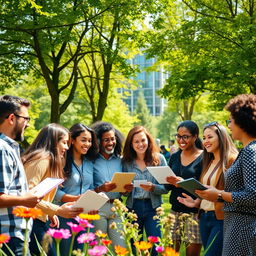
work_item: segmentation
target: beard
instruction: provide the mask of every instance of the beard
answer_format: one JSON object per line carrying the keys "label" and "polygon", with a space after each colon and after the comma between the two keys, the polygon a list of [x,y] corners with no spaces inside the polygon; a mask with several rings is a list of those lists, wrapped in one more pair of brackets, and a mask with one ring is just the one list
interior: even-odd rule
{"label": "beard", "polygon": [[103,150],[106,154],[110,155],[114,153],[115,148],[114,146],[112,150],[108,150],[105,148],[103,148]]}
{"label": "beard", "polygon": [[21,143],[24,139],[23,134],[23,128],[21,128],[18,124],[17,122],[13,130],[13,139],[16,141],[20,141]]}

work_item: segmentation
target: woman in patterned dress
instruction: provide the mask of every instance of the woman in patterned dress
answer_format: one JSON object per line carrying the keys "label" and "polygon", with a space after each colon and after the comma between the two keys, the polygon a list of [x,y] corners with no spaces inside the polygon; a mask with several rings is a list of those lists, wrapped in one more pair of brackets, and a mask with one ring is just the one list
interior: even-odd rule
{"label": "woman in patterned dress", "polygon": [[211,201],[224,201],[224,210],[225,214],[224,219],[224,239],[222,256],[251,256],[256,255],[256,169],[256,95],[250,94],[242,94],[244,95],[239,95],[229,101],[225,108],[230,112],[230,120],[227,121],[229,129],[231,130],[233,139],[238,140],[243,144],[243,148],[240,152],[237,158],[231,167],[225,172],[225,190],[220,190],[212,187],[204,191],[197,191],[198,196]]}

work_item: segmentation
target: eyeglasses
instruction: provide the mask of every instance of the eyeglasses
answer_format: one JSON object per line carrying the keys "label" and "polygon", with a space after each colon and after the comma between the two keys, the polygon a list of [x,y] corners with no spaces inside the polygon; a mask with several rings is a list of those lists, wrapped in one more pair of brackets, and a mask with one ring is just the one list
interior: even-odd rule
{"label": "eyeglasses", "polygon": [[226,120],[226,125],[228,126],[231,122],[231,120]]}
{"label": "eyeglasses", "polygon": [[185,141],[186,141],[191,137],[193,136],[191,135],[182,135],[182,136],[178,134],[175,134],[176,139],[180,140],[181,139]]}
{"label": "eyeglasses", "polygon": [[15,113],[14,114],[14,115],[20,118],[22,118],[28,122],[30,121],[30,117],[26,117],[19,115]]}
{"label": "eyeglasses", "polygon": [[208,127],[215,126],[219,129],[219,123],[215,121],[213,122],[211,122],[204,125],[204,129]]}

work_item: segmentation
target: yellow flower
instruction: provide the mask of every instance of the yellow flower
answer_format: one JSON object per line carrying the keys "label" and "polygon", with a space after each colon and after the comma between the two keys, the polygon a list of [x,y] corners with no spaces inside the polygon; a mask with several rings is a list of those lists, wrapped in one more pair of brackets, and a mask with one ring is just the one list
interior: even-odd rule
{"label": "yellow flower", "polygon": [[85,214],[81,213],[79,216],[81,219],[85,219],[89,221],[94,220],[99,220],[100,219],[100,215],[98,214],[93,214],[95,215],[89,214]]}
{"label": "yellow flower", "polygon": [[14,208],[12,213],[16,216],[18,217],[27,218],[32,218],[34,219],[40,216],[42,216],[43,213],[41,209],[31,208],[19,207],[15,207],[17,208]]}
{"label": "yellow flower", "polygon": [[124,256],[129,253],[127,249],[123,247],[120,246],[120,245],[116,245],[114,246],[115,252],[118,256],[119,255]]}
{"label": "yellow flower", "polygon": [[138,241],[134,243],[135,247],[139,250],[143,250],[142,251],[150,249],[152,246],[153,245],[149,242],[144,241],[138,242]]}
{"label": "yellow flower", "polygon": [[179,253],[174,250],[173,248],[169,247],[167,247],[163,253],[162,255],[165,256],[179,256]]}
{"label": "yellow flower", "polygon": [[101,230],[97,230],[95,233],[96,236],[100,238],[104,238],[107,237],[107,234],[102,232]]}

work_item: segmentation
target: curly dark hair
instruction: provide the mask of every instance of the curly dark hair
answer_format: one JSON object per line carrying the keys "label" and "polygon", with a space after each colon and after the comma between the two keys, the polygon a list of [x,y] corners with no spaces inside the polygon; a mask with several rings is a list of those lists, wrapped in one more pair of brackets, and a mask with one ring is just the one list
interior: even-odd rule
{"label": "curly dark hair", "polygon": [[225,109],[229,111],[231,113],[231,117],[233,118],[236,125],[237,125],[249,135],[253,137],[256,137],[256,95],[252,94],[242,94],[235,97],[230,100],[229,101],[225,107]]}
{"label": "curly dark hair", "polygon": [[114,131],[116,139],[116,145],[114,150],[114,154],[118,156],[120,156],[122,152],[122,149],[123,145],[122,145],[124,138],[121,132],[115,128],[114,127],[113,125],[107,122],[101,121],[97,121],[91,125],[91,128],[94,130],[99,141],[99,146],[103,135],[105,132]]}

